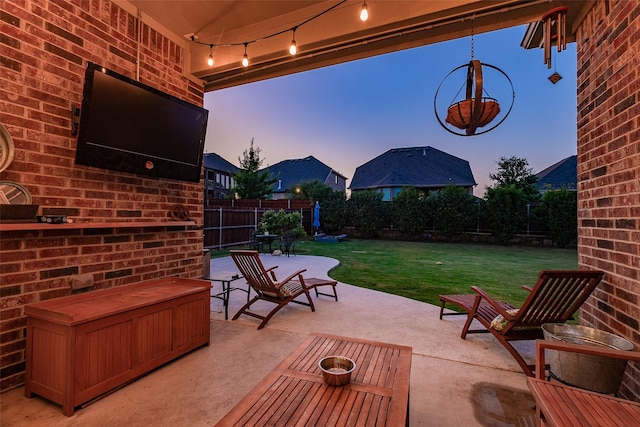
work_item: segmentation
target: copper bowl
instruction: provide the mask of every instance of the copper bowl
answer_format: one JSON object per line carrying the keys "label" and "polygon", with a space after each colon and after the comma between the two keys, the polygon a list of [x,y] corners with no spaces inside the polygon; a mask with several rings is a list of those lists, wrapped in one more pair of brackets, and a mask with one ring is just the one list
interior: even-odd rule
{"label": "copper bowl", "polygon": [[346,357],[340,356],[329,356],[319,360],[319,366],[322,372],[323,378],[328,385],[337,386],[344,386],[350,382],[351,373],[353,372],[356,366],[354,361]]}

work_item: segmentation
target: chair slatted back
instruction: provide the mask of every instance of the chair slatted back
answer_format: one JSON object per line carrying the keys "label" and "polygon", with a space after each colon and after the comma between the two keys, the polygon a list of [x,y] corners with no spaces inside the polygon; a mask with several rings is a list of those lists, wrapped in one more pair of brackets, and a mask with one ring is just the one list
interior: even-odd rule
{"label": "chair slatted back", "polygon": [[272,296],[280,295],[276,286],[276,281],[266,270],[260,259],[258,251],[244,250],[231,250],[230,254],[240,272],[248,283],[257,293],[261,294],[265,293]]}
{"label": "chair slatted back", "polygon": [[604,273],[600,271],[574,270],[548,270],[539,272],[538,281],[519,310],[516,320],[510,326],[540,326],[545,323],[563,323],[570,319],[591,294],[600,282]]}

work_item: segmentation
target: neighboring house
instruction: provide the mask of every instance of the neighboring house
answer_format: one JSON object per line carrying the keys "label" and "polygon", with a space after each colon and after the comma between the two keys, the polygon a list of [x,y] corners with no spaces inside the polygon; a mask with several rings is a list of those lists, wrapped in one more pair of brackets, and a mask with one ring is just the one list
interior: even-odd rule
{"label": "neighboring house", "polygon": [[382,193],[384,201],[389,201],[401,191],[403,187],[414,187],[424,191],[428,194],[439,190],[450,184],[464,188],[471,194],[476,183],[468,161],[459,158],[429,146],[392,149],[360,166],[356,170],[350,186],[351,192],[374,190]]}
{"label": "neighboring house", "polygon": [[215,199],[221,199],[234,198],[235,196],[232,190],[234,183],[233,177],[240,169],[215,153],[205,153],[203,158],[204,174],[205,207],[208,205],[208,200]]}
{"label": "neighboring house", "polygon": [[543,193],[547,191],[565,189],[569,191],[577,191],[577,156],[573,155],[562,160],[536,174],[538,178],[537,187],[540,192]]}
{"label": "neighboring house", "polygon": [[301,159],[295,159],[285,160],[262,169],[269,172],[272,179],[276,180],[273,186],[273,190],[272,199],[286,199],[290,193],[295,193],[301,183],[317,181],[330,187],[337,191],[346,192],[346,177],[336,171],[312,156],[309,156]]}

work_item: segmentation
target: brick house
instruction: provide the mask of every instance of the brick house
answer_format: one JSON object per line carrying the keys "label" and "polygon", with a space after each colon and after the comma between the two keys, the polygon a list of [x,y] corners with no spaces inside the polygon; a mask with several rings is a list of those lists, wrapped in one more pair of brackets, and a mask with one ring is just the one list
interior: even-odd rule
{"label": "brick house", "polygon": [[234,194],[232,190],[234,183],[234,175],[238,172],[239,168],[215,153],[204,153],[203,161],[204,175],[204,179],[205,205],[208,206],[211,199],[225,199],[234,198]]}
{"label": "brick house", "polygon": [[390,201],[405,187],[414,187],[427,193],[436,192],[448,185],[453,185],[466,189],[469,194],[473,196],[473,187],[477,184],[472,173],[469,162],[429,146],[421,147],[400,148],[392,149],[357,167],[350,188],[354,192],[371,190],[382,193],[384,201]]}
{"label": "brick house", "polygon": [[272,179],[276,180],[272,187],[272,199],[276,200],[289,198],[290,194],[296,191],[297,186],[303,183],[316,181],[326,185],[337,191],[346,192],[346,177],[312,156],[308,156],[301,159],[288,159],[269,166],[262,170],[268,171]]}
{"label": "brick house", "polygon": [[[67,215],[77,220],[73,227],[58,229],[0,224],[1,293],[0,298],[0,389],[5,390],[24,384],[25,346],[24,304],[70,294],[69,278],[77,274],[93,274],[95,288],[106,288],[171,275],[193,278],[202,276],[202,246],[203,184],[146,178],[74,165],[75,139],[71,134],[71,108],[81,102],[84,69],[87,61],[98,63],[201,107],[205,92],[467,35],[469,22],[474,21],[477,33],[536,21],[550,8],[563,4],[570,8],[569,39],[577,45],[577,133],[578,267],[605,270],[604,281],[581,310],[580,323],[613,332],[640,344],[640,72],[640,4],[639,0],[551,1],[493,1],[491,9],[476,14],[486,2],[456,2],[455,11],[445,2],[414,2],[414,8],[443,8],[409,16],[417,31],[389,33],[401,23],[391,21],[385,37],[373,38],[375,29],[363,28],[357,34],[331,34],[317,39],[317,49],[306,56],[303,48],[295,60],[272,53],[286,50],[278,45],[264,61],[272,61],[267,68],[254,63],[249,70],[237,73],[237,56],[218,57],[212,69],[193,65],[206,62],[209,46],[190,46],[183,35],[191,31],[168,30],[184,21],[174,17],[203,2],[175,2],[170,11],[159,1],[2,0],[0,15],[0,121],[6,126],[16,146],[15,156],[1,178],[26,186],[43,213]],[[640,367],[631,364],[619,395],[640,401]],[[189,211],[195,225],[174,227],[164,223],[173,204],[183,204]],[[329,44],[339,37],[342,48],[320,51],[323,42]],[[280,14],[274,2],[273,7],[253,12]],[[297,2],[281,2],[280,6],[294,9]],[[333,31],[349,31],[344,27],[326,26]],[[371,36],[369,43],[361,43],[364,36]],[[258,46],[251,46],[256,59]],[[208,7],[222,7],[212,1]],[[382,19],[394,19],[390,12]]]}
{"label": "brick house", "polygon": [[577,179],[577,156],[573,155],[566,158],[552,165],[537,173],[536,176],[538,179],[536,185],[539,191],[543,193],[547,191],[564,189],[568,191],[576,191],[577,187],[576,183]]}

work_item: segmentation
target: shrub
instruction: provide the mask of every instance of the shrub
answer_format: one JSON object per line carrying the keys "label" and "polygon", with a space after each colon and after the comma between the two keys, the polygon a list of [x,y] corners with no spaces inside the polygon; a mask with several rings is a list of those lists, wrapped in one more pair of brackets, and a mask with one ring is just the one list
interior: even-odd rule
{"label": "shrub", "polygon": [[347,216],[347,203],[345,193],[340,191],[334,191],[329,194],[326,194],[323,198],[319,199],[321,209],[320,222],[320,228],[325,232],[329,234],[341,234],[346,224]]}
{"label": "shrub", "polygon": [[464,188],[452,185],[448,185],[437,193],[430,196],[430,202],[433,212],[433,220],[435,228],[443,233],[447,238],[452,239],[460,235],[473,223],[473,219],[476,218],[476,206],[474,197],[467,192]]}
{"label": "shrub", "polygon": [[278,211],[270,210],[265,212],[258,226],[258,231],[263,232],[268,231],[274,234],[282,234],[287,231],[293,230],[298,238],[307,235],[302,225],[302,218],[299,212],[288,213],[282,209]]}
{"label": "shrub", "polygon": [[554,244],[561,248],[566,247],[577,240],[577,194],[563,189],[558,191],[550,191],[545,193],[542,199],[542,203],[536,212],[544,222],[549,232],[549,236]]}
{"label": "shrub", "polygon": [[486,203],[491,223],[492,233],[500,243],[505,244],[513,239],[523,223],[525,219],[526,205],[527,201],[523,191],[517,188],[513,185],[493,188],[488,188],[486,194]]}
{"label": "shrub", "polygon": [[427,210],[427,206],[425,193],[413,187],[404,187],[401,191],[392,201],[393,225],[401,232],[409,234],[417,234],[422,232],[426,229]]}
{"label": "shrub", "polygon": [[352,194],[347,204],[349,217],[353,225],[361,234],[365,238],[370,238],[375,236],[376,232],[382,228],[388,220],[387,210],[382,199],[382,194],[374,191],[359,191]]}

